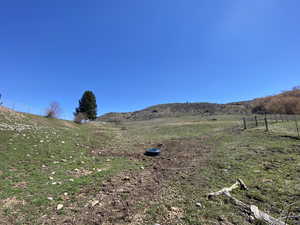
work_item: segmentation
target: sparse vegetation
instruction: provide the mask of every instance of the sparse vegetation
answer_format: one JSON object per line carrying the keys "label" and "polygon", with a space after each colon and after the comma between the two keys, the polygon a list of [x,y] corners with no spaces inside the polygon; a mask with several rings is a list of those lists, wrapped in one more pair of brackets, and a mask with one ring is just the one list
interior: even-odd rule
{"label": "sparse vegetation", "polygon": [[[242,132],[241,125],[241,115],[193,115],[170,118],[166,117],[143,121],[122,121],[122,123],[102,123],[94,122],[81,125],[57,119],[50,120],[37,116],[6,110],[0,112],[0,156],[2,160],[0,164],[0,224],[12,225],[19,224],[28,224],[32,225],[45,224],[57,225],[68,224],[97,224],[180,224],[184,225],[207,224],[259,224],[222,197],[211,201],[207,199],[207,194],[219,190],[223,187],[229,186],[239,178],[243,179],[249,188],[248,191],[234,191],[233,195],[245,203],[256,205],[262,210],[277,218],[281,218],[289,213],[288,224],[298,224],[297,215],[300,207],[299,190],[299,181],[300,144],[298,140],[290,136],[289,129],[283,129],[291,123],[284,121],[273,127],[270,133],[265,133],[263,124]],[[153,158],[143,155],[145,149],[160,145],[162,149],[161,156]]]}

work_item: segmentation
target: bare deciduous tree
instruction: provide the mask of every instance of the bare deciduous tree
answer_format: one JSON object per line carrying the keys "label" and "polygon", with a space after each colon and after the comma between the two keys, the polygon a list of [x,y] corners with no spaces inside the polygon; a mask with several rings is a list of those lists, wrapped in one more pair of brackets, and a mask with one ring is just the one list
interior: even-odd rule
{"label": "bare deciduous tree", "polygon": [[46,110],[46,115],[44,115],[48,118],[55,118],[59,117],[59,116],[61,113],[61,109],[59,103],[55,102],[52,102],[48,108]]}
{"label": "bare deciduous tree", "polygon": [[79,112],[79,113],[76,114],[74,118],[74,122],[80,124],[81,124],[88,119],[86,114],[84,113]]}

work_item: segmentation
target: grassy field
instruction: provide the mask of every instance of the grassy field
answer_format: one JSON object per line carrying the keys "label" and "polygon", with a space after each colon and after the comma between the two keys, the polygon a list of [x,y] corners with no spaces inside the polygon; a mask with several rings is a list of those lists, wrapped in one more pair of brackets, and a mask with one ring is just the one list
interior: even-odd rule
{"label": "grassy field", "polygon": [[[288,224],[300,224],[300,141],[289,130],[289,124],[282,123],[270,132],[265,134],[263,126],[242,131],[240,116],[228,116],[206,117],[196,116],[156,119],[147,121],[123,122],[118,124],[96,123],[77,125],[71,122],[11,112],[0,112],[0,224],[78,224],[82,225],[97,224],[205,224],[261,224],[257,221],[250,221],[247,216],[222,196],[212,200],[207,200],[207,194],[232,185],[240,177],[249,187],[248,191],[233,191],[232,195],[249,204],[253,204],[273,216],[278,218],[286,216],[289,210]],[[158,157],[148,157],[142,154],[146,148],[162,145],[162,154]],[[201,202],[202,208],[195,204]]]}

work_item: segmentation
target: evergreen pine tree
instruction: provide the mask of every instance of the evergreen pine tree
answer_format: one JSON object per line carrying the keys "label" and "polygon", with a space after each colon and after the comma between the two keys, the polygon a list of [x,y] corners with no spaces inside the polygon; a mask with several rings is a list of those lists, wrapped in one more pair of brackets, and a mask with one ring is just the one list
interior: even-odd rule
{"label": "evergreen pine tree", "polygon": [[95,120],[97,117],[97,109],[96,98],[93,92],[91,91],[85,91],[82,97],[79,101],[79,106],[76,110],[74,114],[75,114],[75,116],[80,113],[82,113],[86,115],[87,119],[91,120]]}

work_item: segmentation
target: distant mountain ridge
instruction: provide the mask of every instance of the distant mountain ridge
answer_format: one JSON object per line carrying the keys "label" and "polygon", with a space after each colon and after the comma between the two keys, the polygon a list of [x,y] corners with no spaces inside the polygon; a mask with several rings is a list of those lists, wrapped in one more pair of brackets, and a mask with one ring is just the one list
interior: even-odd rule
{"label": "distant mountain ridge", "polygon": [[130,120],[131,121],[148,120],[156,118],[173,117],[188,115],[203,115],[226,114],[244,114],[251,113],[251,101],[243,101],[245,102],[240,102],[224,104],[208,103],[203,102],[201,103],[178,103],[160,104],[148,107],[144,109],[132,112],[120,113],[116,113],[112,112],[101,116],[96,120],[100,121],[113,122]]}

